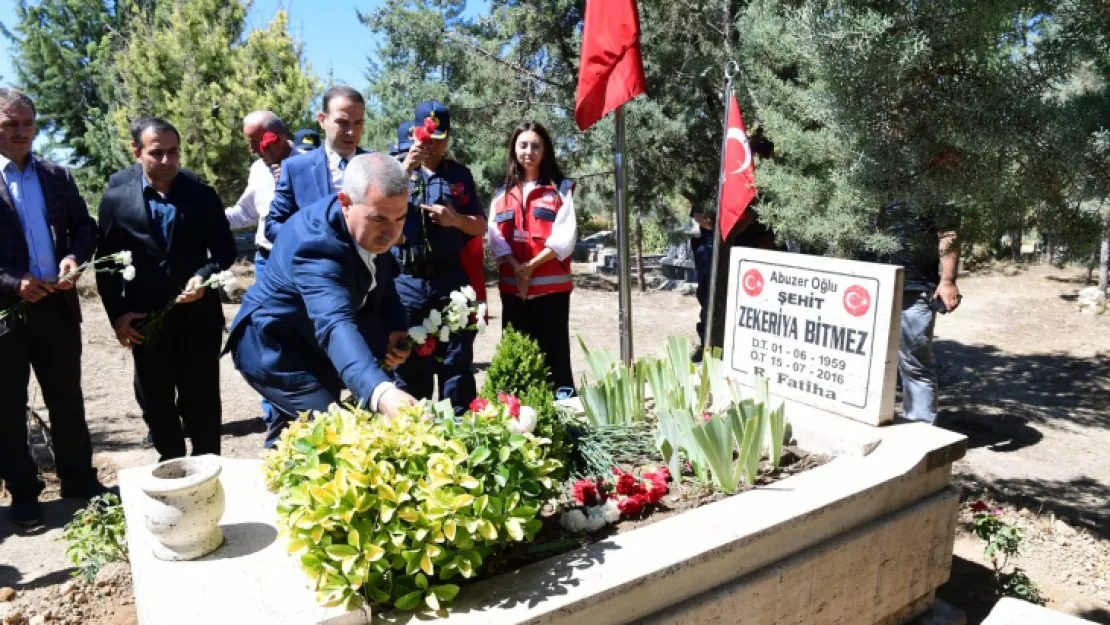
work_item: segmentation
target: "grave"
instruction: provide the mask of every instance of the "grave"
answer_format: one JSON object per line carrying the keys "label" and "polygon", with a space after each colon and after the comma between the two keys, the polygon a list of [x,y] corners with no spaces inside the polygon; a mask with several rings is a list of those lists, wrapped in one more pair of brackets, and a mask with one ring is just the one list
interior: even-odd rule
{"label": "grave", "polygon": [[[227,510],[221,524],[228,543],[212,554],[195,562],[156,561],[138,515],[138,484],[151,472],[148,466],[120,472],[139,621],[143,625],[173,625],[198,622],[290,624],[415,623],[438,619],[449,625],[530,623],[560,625],[638,623],[658,625],[804,623],[808,625],[903,625],[928,616],[930,625],[955,624],[958,614],[940,621],[933,607],[936,589],[949,578],[960,493],[951,483],[953,465],[967,450],[964,436],[922,424],[889,424],[893,379],[891,350],[896,348],[901,275],[893,268],[738,249],[732,251],[732,277],[727,322],[731,332],[726,361],[742,383],[761,365],[772,375],[800,361],[810,367],[811,349],[817,362],[848,345],[848,330],[855,331],[841,371],[846,378],[828,385],[837,397],[814,401],[795,388],[780,390],[793,436],[802,449],[834,456],[829,463],[762,488],[743,493],[464,587],[451,611],[438,614],[394,612],[373,615],[317,607],[306,577],[276,534],[276,497],[263,488],[260,461],[223,459]],[[822,338],[816,346],[790,331],[765,332],[776,324],[817,322],[815,310],[822,311],[820,323],[841,326],[844,337],[835,350]],[[792,314],[797,321],[764,321],[764,313],[786,314],[778,309],[807,308]],[[752,270],[759,270],[762,289],[750,278],[743,298],[736,293]],[[768,340],[763,360],[750,356],[755,339]],[[821,309],[799,305],[802,297],[821,297]],[[742,307],[762,308],[754,322]],[[797,279],[779,283],[775,271]],[[771,355],[782,353],[784,362],[767,362]]]}

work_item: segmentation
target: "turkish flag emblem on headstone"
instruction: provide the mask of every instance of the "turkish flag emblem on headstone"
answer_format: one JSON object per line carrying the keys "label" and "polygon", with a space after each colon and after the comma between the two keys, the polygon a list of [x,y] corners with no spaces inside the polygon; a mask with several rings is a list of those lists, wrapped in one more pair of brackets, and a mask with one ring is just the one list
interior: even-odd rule
{"label": "turkish flag emblem on headstone", "polygon": [[724,153],[722,157],[722,171],[723,181],[720,198],[719,215],[722,239],[726,239],[734,226],[743,216],[748,206],[757,194],[752,153],[737,100],[734,93],[730,93],[730,101]]}

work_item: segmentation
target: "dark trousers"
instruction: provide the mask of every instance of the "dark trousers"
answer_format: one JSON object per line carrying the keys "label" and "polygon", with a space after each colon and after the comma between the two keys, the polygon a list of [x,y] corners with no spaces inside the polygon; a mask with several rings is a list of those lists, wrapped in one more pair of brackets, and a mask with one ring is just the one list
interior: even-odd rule
{"label": "dark trousers", "polygon": [[222,339],[223,318],[221,311],[205,310],[186,310],[191,307],[210,306],[209,302],[203,300],[188,304],[180,304],[169,312],[157,342],[132,348],[135,370],[134,385],[137,398],[161,461],[184,456],[186,451],[182,422],[192,441],[192,455],[220,454],[220,430],[222,422],[219,358]]}
{"label": "dark trousers", "polygon": [[574,388],[574,382],[571,368],[569,326],[570,292],[554,293],[526,300],[514,295],[501,292],[503,329],[511,325],[515,329],[537,341],[551,371],[551,380],[557,390],[561,388]]}
{"label": "dark trousers", "polygon": [[[465,412],[477,394],[476,383],[472,368],[475,331],[459,331],[445,344],[438,344],[433,355],[419,357],[414,350],[402,365],[397,368],[397,386],[418,399],[430,399],[436,391],[436,381],[438,377],[438,398],[449,399],[457,414]],[[405,307],[411,325],[418,325],[424,321],[433,309],[442,309],[449,301],[449,294],[467,284],[468,279],[460,263],[441,267],[439,273],[430,278],[417,278],[408,274],[399,275],[395,282],[399,297]]]}
{"label": "dark trousers", "polygon": [[269,410],[266,417],[267,433],[264,443],[265,448],[271,448],[280,438],[281,433],[303,412],[317,411],[326,412],[332,404],[340,402],[341,387],[337,385],[326,385],[322,383],[307,384],[295,389],[278,388],[263,383],[244,373],[243,378],[267,403]]}
{"label": "dark trousers", "polygon": [[[475,377],[472,371],[473,355],[473,345],[476,335],[476,331],[458,331],[447,344],[439,343],[431,356],[419,356],[414,349],[404,363],[397,368],[398,387],[418,399],[431,399],[437,389],[435,384],[438,377],[438,398],[449,399],[456,412],[460,414],[466,411],[477,394]],[[410,319],[424,319],[415,314]]]}
{"label": "dark trousers", "polygon": [[81,326],[74,318],[62,295],[52,295],[31,306],[27,321],[9,321],[10,332],[0,337],[0,475],[14,498],[36,498],[44,485],[38,479],[38,470],[28,448],[27,414],[29,374],[33,366],[48,411],[58,477],[64,483],[80,487],[95,479],[90,437],[85,418],[81,380]]}

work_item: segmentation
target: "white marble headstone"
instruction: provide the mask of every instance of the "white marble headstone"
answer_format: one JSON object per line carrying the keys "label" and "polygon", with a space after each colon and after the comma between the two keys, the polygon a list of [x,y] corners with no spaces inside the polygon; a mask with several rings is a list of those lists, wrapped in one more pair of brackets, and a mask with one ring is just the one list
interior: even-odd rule
{"label": "white marble headstone", "polygon": [[754,374],[769,378],[772,395],[786,402],[788,416],[799,411],[833,413],[876,426],[892,421],[896,379],[903,280],[901,267],[747,248],[732,248],[729,266],[728,304],[724,342],[724,362],[732,377],[742,385],[751,386]]}

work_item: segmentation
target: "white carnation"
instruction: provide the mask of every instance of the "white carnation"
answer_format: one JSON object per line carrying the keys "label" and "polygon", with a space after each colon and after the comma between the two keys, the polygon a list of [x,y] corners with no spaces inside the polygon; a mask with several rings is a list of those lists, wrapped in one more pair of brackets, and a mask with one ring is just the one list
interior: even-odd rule
{"label": "white carnation", "polygon": [[459,308],[464,309],[468,308],[469,302],[466,295],[459,291],[454,291],[450,293],[450,297],[452,304]]}
{"label": "white carnation", "polygon": [[582,531],[585,527],[587,522],[587,518],[581,510],[577,509],[573,509],[562,514],[560,518],[560,525],[566,530],[572,533],[577,533]]}
{"label": "white carnation", "polygon": [[440,328],[438,337],[440,341],[446,343],[450,338],[451,328],[447,326],[444,326]]}
{"label": "white carnation", "polygon": [[476,301],[477,295],[473,287],[467,285],[462,287],[461,294],[466,298],[468,302]]}
{"label": "white carnation", "polygon": [[442,316],[438,310],[433,310],[425,320],[422,325],[428,330],[429,334],[434,334],[438,332],[442,322]]}
{"label": "white carnation", "polygon": [[130,267],[133,261],[132,252],[126,250],[118,252],[115,256],[117,262],[125,267]]}
{"label": "white carnation", "polygon": [[614,523],[619,521],[621,514],[616,499],[610,498],[601,506],[603,516],[608,523]]}
{"label": "white carnation", "polygon": [[135,277],[137,272],[135,267],[127,263],[122,272],[122,276],[123,280],[128,281],[132,281]]}
{"label": "white carnation", "polygon": [[507,431],[514,435],[520,434],[524,433],[522,431],[520,422],[516,419],[511,419],[506,427]]}
{"label": "white carnation", "polygon": [[408,330],[409,336],[418,344],[424,344],[427,338],[428,334],[427,330],[422,326],[414,326]]}
{"label": "white carnation", "polygon": [[587,516],[584,529],[588,532],[594,532],[603,528],[607,524],[603,511],[602,506],[594,506],[587,509]]}
{"label": "white carnation", "polygon": [[529,406],[523,405],[520,409],[519,417],[517,419],[521,433],[532,433],[537,425],[538,419],[536,410]]}

